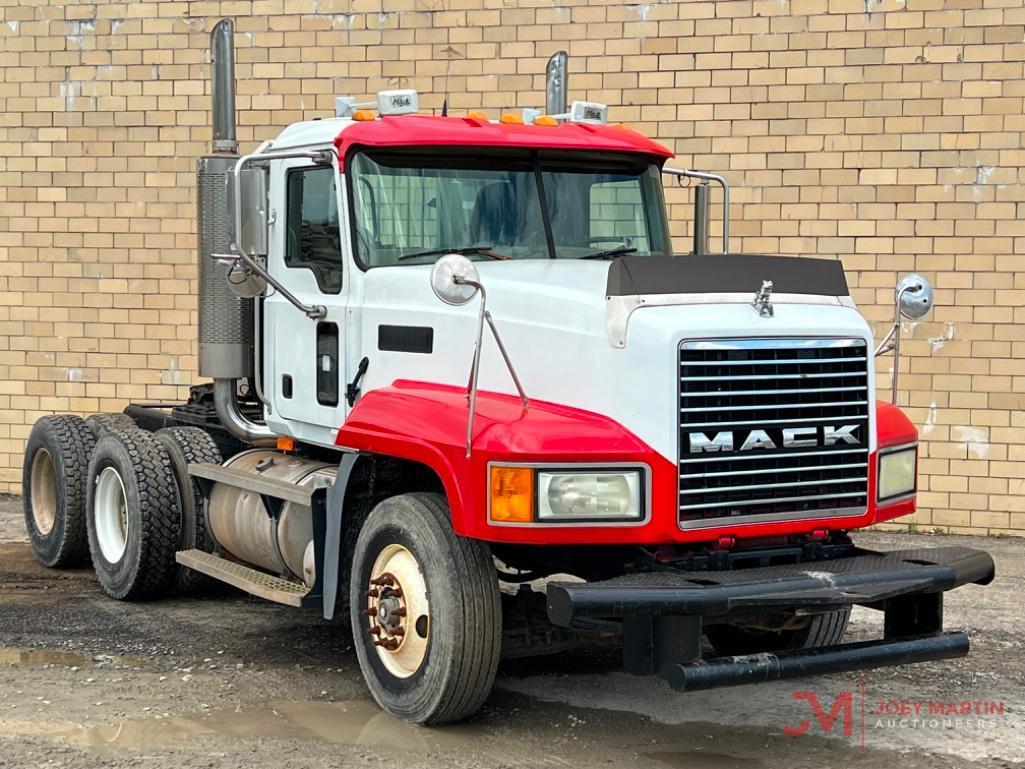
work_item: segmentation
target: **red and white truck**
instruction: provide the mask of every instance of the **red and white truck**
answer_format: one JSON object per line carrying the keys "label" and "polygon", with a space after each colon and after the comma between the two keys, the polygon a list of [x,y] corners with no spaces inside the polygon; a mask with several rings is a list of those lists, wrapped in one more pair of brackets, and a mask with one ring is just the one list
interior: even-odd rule
{"label": "red and white truck", "polygon": [[[880,346],[855,305],[838,261],[728,253],[728,185],[714,174],[672,169],[672,152],[627,127],[607,124],[603,105],[566,101],[565,55],[550,62],[546,109],[502,116],[418,114],[415,91],[384,91],[368,106],[340,97],[336,117],[293,124],[250,154],[239,156],[235,139],[232,23],[225,19],[213,31],[214,144],[198,165],[199,372],[213,383],[196,386],[185,404],[134,404],[118,415],[43,417],[32,430],[24,459],[25,514],[32,545],[43,564],[61,567],[90,557],[102,587],[114,599],[151,598],[218,579],[270,600],[321,611],[326,620],[349,621],[368,688],[384,710],[415,723],[436,724],[468,717],[485,702],[502,654],[541,653],[595,634],[621,637],[627,671],[662,676],[683,691],[965,655],[968,637],[942,629],[943,591],[993,578],[988,554],[961,546],[879,553],[857,547],[849,533],[915,511],[917,430],[895,403],[877,400],[873,359],[899,345],[900,316],[921,317],[931,305],[931,288],[922,276],[907,276],[897,288],[895,328]],[[694,253],[674,254],[661,179],[695,184]],[[844,644],[842,638],[852,604],[881,610],[885,617],[882,639]],[[708,182],[724,187],[722,253],[708,253]]]}

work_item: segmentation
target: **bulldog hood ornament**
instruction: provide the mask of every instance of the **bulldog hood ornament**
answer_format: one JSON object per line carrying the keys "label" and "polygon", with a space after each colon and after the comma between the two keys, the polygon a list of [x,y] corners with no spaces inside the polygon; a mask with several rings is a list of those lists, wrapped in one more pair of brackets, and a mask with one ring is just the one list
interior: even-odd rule
{"label": "bulldog hood ornament", "polygon": [[771,302],[771,297],[773,290],[773,282],[768,280],[764,280],[756,294],[752,305],[758,313],[760,317],[769,318],[774,316],[774,311]]}

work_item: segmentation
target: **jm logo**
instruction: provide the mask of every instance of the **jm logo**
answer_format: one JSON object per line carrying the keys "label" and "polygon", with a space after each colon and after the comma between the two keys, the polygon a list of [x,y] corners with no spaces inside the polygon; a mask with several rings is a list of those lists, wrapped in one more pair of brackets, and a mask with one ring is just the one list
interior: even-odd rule
{"label": "jm logo", "polygon": [[[793,691],[792,696],[795,701],[805,701],[810,705],[813,715],[825,735],[829,733],[842,714],[843,734],[847,738],[853,735],[853,695],[851,691],[842,691],[837,697],[827,715],[815,693],[808,691]],[[783,730],[788,736],[800,736],[807,733],[811,725],[809,719],[804,719],[796,726],[784,725]]]}
{"label": "jm logo", "polygon": [[[717,432],[713,438],[704,432],[691,432],[688,436],[690,453],[707,453],[741,451],[761,449],[794,448],[845,445],[861,445],[856,433],[859,424],[836,426],[826,425],[822,427],[821,438],[818,427],[783,428],[778,443],[765,429],[754,429],[746,433],[728,430]],[[737,445],[739,436],[744,436]]]}

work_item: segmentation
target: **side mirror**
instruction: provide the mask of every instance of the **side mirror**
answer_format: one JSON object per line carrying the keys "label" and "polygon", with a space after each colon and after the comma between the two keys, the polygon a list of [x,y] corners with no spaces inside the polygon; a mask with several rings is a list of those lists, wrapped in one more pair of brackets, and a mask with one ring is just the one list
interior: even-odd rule
{"label": "side mirror", "polygon": [[453,253],[442,257],[435,262],[430,275],[430,281],[432,289],[436,296],[445,303],[456,306],[464,305],[474,298],[479,289],[480,278],[478,270],[472,262],[465,256]]}
{"label": "side mirror", "polygon": [[929,281],[922,274],[912,273],[901,278],[895,289],[895,318],[892,327],[875,351],[875,357],[893,350],[894,356],[891,399],[896,405],[898,392],[898,381],[900,366],[901,317],[916,321],[924,317],[931,310],[933,303],[933,289]]}
{"label": "side mirror", "polygon": [[247,168],[240,171],[240,197],[242,226],[239,235],[238,245],[247,254],[253,256],[266,256],[268,252],[268,205],[267,172],[260,168]]}
{"label": "side mirror", "polygon": [[911,320],[918,320],[928,314],[933,304],[933,288],[927,279],[922,275],[913,273],[902,278],[897,285],[895,295],[900,314]]}

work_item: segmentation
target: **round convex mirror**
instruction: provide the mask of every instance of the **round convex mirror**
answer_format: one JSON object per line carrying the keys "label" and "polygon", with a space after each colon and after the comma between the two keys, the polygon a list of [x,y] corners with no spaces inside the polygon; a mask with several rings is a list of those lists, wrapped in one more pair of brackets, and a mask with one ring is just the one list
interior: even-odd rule
{"label": "round convex mirror", "polygon": [[431,286],[436,296],[444,302],[451,305],[463,305],[470,301],[476,294],[478,290],[477,285],[470,285],[466,281],[479,284],[480,278],[477,268],[466,256],[454,253],[443,256],[435,262],[430,275]]}
{"label": "round convex mirror", "polygon": [[915,320],[921,319],[931,310],[933,303],[933,288],[925,277],[916,273],[904,276],[899,282],[896,289],[897,300],[901,314],[908,319]]}

